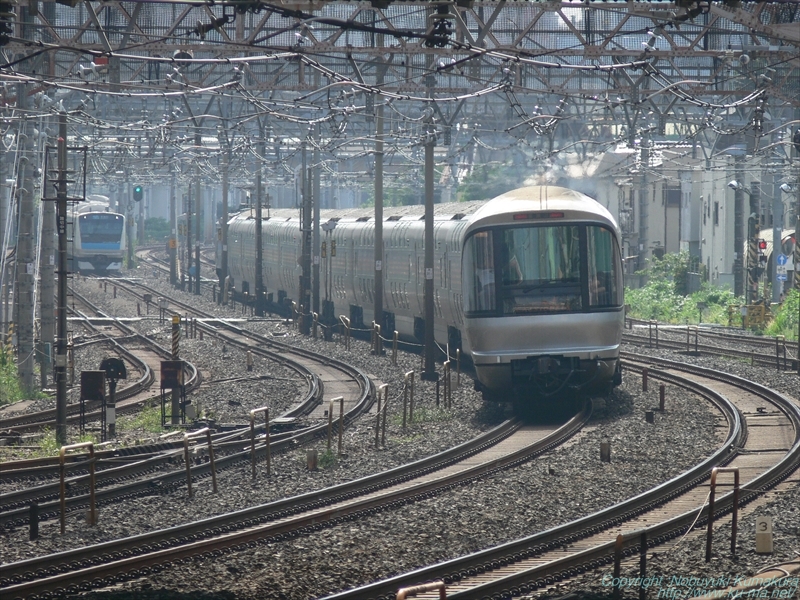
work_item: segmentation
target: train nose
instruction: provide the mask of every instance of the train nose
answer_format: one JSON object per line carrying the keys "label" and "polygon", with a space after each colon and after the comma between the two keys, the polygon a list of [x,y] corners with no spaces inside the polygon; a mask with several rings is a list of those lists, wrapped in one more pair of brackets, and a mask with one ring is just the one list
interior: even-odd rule
{"label": "train nose", "polygon": [[511,360],[512,371],[514,379],[528,379],[532,376],[559,375],[566,375],[576,370],[580,367],[580,360],[575,357],[553,356],[540,356],[536,357],[532,357],[522,360]]}

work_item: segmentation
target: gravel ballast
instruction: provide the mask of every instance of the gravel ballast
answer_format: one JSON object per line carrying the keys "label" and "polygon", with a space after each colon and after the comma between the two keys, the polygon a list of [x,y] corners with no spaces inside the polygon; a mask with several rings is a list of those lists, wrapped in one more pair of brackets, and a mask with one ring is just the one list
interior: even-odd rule
{"label": "gravel ballast", "polygon": [[[723,440],[710,406],[668,385],[666,414],[657,414],[655,424],[646,423],[644,413],[658,404],[658,387],[644,394],[638,377],[628,374],[624,385],[598,404],[589,427],[572,442],[539,459],[413,504],[279,543],[265,544],[244,552],[171,566],[149,577],[120,584],[116,589],[84,593],[87,598],[149,598],[304,599],[317,597],[528,535],[608,506],[666,480],[708,455]],[[61,537],[55,519],[41,524],[39,541],[29,542],[25,528],[3,533],[3,563],[169,526],[316,489],[386,469],[446,449],[492,427],[508,415],[505,406],[486,405],[467,383],[455,391],[452,411],[436,410],[433,384],[416,383],[420,419],[403,432],[397,410],[389,421],[386,450],[374,449],[373,418],[363,418],[345,432],[345,456],[315,473],[306,471],[306,447],[274,457],[272,477],[250,481],[249,463],[218,474],[220,494],[212,495],[210,479],[194,485],[195,499],[187,499],[185,488],[102,507],[98,527],[87,528],[76,513],[69,516],[67,534]],[[281,407],[290,407],[298,393],[296,384],[259,358],[252,374],[244,369],[244,354],[228,348],[224,359],[217,340],[183,340],[182,351],[208,377],[197,398],[206,415],[222,422],[237,422],[266,399]],[[652,574],[724,576],[752,575],[765,565],[791,558],[798,548],[800,495],[796,487],[787,494],[775,495],[756,513],[774,516],[776,554],[765,558],[754,554],[754,515],[745,516],[739,524],[740,553],[736,562],[719,550],[711,564],[703,564],[704,540],[689,539],[668,554],[655,549],[647,567]],[[248,323],[247,327],[352,363],[390,387],[390,407],[399,406],[403,373],[420,367],[418,356],[402,354],[396,368],[387,357],[371,357],[367,343],[355,339],[349,352],[338,342],[326,343],[305,338],[279,320]],[[700,362],[759,381],[797,399],[797,376],[725,360],[693,359],[659,350],[667,358]],[[602,582],[610,567],[542,593],[554,595],[568,591],[602,595],[611,591]],[[114,300],[91,282],[80,282],[79,292],[96,295],[111,314],[137,314],[135,305],[121,293]],[[240,314],[151,280],[147,282],[220,315]],[[145,321],[133,325],[167,346],[168,328]],[[604,438],[612,443],[612,463],[599,462],[599,445]],[[216,380],[248,377],[270,375],[270,380],[212,383]],[[719,549],[730,537],[723,524],[715,538]],[[131,435],[137,439],[154,434],[131,429]],[[324,454],[324,440],[315,446]],[[638,588],[624,592],[638,597]]]}

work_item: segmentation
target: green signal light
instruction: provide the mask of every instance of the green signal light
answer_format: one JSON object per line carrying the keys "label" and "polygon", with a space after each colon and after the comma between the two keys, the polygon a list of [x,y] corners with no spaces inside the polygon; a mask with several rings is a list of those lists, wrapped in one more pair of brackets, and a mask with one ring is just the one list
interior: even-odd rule
{"label": "green signal light", "polygon": [[139,185],[136,185],[133,189],[133,197],[134,201],[141,201],[143,198],[143,186]]}

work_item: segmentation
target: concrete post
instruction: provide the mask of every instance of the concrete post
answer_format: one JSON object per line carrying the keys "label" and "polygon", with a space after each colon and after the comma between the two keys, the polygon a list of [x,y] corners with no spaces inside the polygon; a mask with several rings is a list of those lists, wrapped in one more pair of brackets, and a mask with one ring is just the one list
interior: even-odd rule
{"label": "concrete post", "polygon": [[265,153],[264,135],[262,129],[261,134],[261,141],[258,146],[259,150],[256,160],[256,188],[255,221],[255,277],[254,286],[256,315],[260,317],[264,317],[263,297],[264,293],[263,272],[263,236],[262,232],[263,220],[263,209],[262,157]]}
{"label": "concrete post", "polygon": [[[47,386],[48,375],[53,354],[55,335],[55,221],[56,206],[54,201],[42,201],[41,246],[39,268],[41,285],[39,298],[41,319],[40,338],[41,350],[44,350],[45,344],[49,344],[50,351],[49,357],[42,354],[39,357],[42,389]],[[44,195],[50,190],[44,190]]]}
{"label": "concrete post", "polygon": [[[33,185],[34,153],[33,124],[26,119],[20,123],[20,142],[23,154],[19,166],[18,180],[19,206],[19,227],[17,249],[16,290],[15,294],[16,312],[15,323],[18,339],[18,354],[17,361],[20,384],[26,393],[30,393],[33,388],[34,362],[33,297],[35,262],[34,235],[34,208]],[[20,83],[17,87],[17,105],[24,116],[27,106],[27,87]]]}
{"label": "concrete post", "polygon": [[[383,265],[383,181],[384,159],[384,108],[378,97],[379,103],[376,110],[375,173],[374,191],[375,199],[375,238],[374,259],[375,263],[374,280],[374,321],[379,325],[383,326],[383,296],[384,292]],[[383,347],[379,338],[376,342],[375,352],[380,354]],[[381,73],[379,81],[383,79]]]}
{"label": "concrete post", "polygon": [[424,368],[420,378],[427,381],[435,381],[438,376],[435,365],[434,314],[434,281],[433,277],[434,265],[434,225],[433,221],[434,189],[434,163],[435,133],[432,114],[430,114],[426,129],[425,150],[425,212],[424,235],[424,338]]}

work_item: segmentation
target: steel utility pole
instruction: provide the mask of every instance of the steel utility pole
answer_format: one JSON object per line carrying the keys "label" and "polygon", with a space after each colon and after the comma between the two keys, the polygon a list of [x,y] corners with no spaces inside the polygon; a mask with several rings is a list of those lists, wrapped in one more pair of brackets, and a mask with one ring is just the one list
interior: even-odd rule
{"label": "steel utility pole", "polygon": [[174,171],[172,174],[170,187],[169,210],[170,231],[169,246],[170,276],[170,283],[174,288],[177,284],[177,231],[176,208],[176,177]]}
{"label": "steel utility pole", "polygon": [[57,144],[58,175],[57,186],[56,210],[58,241],[58,292],[57,342],[55,362],[56,402],[56,439],[59,446],[64,446],[67,442],[66,408],[67,404],[67,278],[68,274],[67,237],[67,131],[66,114],[62,112],[59,116],[59,128]]}
{"label": "steel utility pole", "polygon": [[313,254],[312,277],[312,297],[311,310],[318,315],[320,311],[320,259],[321,249],[320,226],[321,195],[320,166],[320,154],[319,150],[320,136],[319,124],[317,124],[315,131],[315,144],[313,154],[313,163],[312,192],[311,197],[313,204],[312,228],[313,232],[312,238]]}
{"label": "steel utility pole", "polygon": [[760,181],[752,181],[750,185],[749,200],[750,198],[750,214],[748,222],[749,226],[748,253],[748,278],[747,303],[750,304],[758,300],[758,284],[757,269],[759,265],[758,256],[757,239],[760,233]]}
{"label": "steel utility pole", "polygon": [[193,285],[192,254],[193,250],[192,239],[192,215],[193,209],[192,186],[191,181],[187,186],[187,195],[186,218],[185,226],[186,228],[186,248],[185,253],[186,259],[183,268],[188,276],[188,289],[190,293],[193,289]]}
{"label": "steel utility pole", "polygon": [[[9,318],[7,302],[7,291],[9,287],[8,275],[5,270],[6,264],[5,258],[7,251],[8,241],[7,234],[11,234],[11,224],[12,204],[10,196],[10,187],[7,182],[8,174],[6,165],[11,156],[4,144],[0,144],[0,348],[6,343],[7,325]],[[10,225],[7,233],[6,229],[6,225]]]}
{"label": "steel utility pole", "polygon": [[434,313],[434,219],[433,211],[434,199],[434,151],[436,139],[432,113],[427,118],[427,124],[424,144],[425,152],[425,200],[424,223],[424,266],[425,270],[424,289],[424,369],[421,375],[422,379],[428,381],[435,381],[439,378],[435,366]]}
{"label": "steel utility pole", "polygon": [[126,174],[126,182],[124,186],[125,210],[126,235],[127,247],[127,263],[128,269],[134,269],[134,248],[135,238],[133,234],[133,223],[134,219],[133,212],[132,188],[128,177]]}
{"label": "steel utility pole", "polygon": [[220,249],[221,254],[219,279],[220,293],[218,297],[218,304],[227,304],[226,289],[226,283],[228,272],[228,219],[229,187],[229,173],[231,153],[229,144],[227,150],[223,153],[222,176],[222,215]]}
{"label": "steel utility pole", "polygon": [[[744,295],[744,229],[745,225],[744,212],[744,190],[742,186],[737,186],[734,192],[734,245],[735,255],[733,268],[734,274],[734,293],[737,297]],[[737,155],[735,159],[735,180],[741,183],[744,181],[744,174],[742,169],[743,163],[743,157]]]}
{"label": "steel utility pole", "polygon": [[784,219],[784,211],[779,178],[777,174],[773,176],[773,200],[772,209],[773,225],[772,229],[773,237],[772,266],[770,277],[772,284],[772,303],[779,303],[784,281],[778,280],[778,255],[783,255],[782,234]]}
{"label": "steel utility pole", "polygon": [[299,300],[300,322],[300,331],[305,335],[310,334],[310,324],[307,316],[310,311],[311,278],[312,200],[309,188],[307,165],[307,143],[305,138],[302,143],[302,218],[301,223],[302,255],[302,273],[300,277],[300,293]]}
{"label": "steel utility pole", "polygon": [[[195,284],[194,293],[200,296],[201,275],[200,254],[200,250],[202,231],[202,200],[199,165],[197,161],[195,163],[195,202],[196,212],[195,216],[196,222],[195,259]],[[195,133],[195,145],[198,149],[202,144],[202,137],[198,128]],[[189,263],[191,264],[191,246],[189,247],[190,257]]]}
{"label": "steel utility pole", "polygon": [[[795,213],[795,242],[793,258],[793,267],[794,271],[793,278],[793,286],[800,294],[800,127],[798,127],[793,134],[793,144],[795,152],[795,156],[798,163],[797,169],[798,177],[794,187],[796,196]],[[798,320],[798,340],[800,343],[800,317]],[[798,360],[798,373],[800,373],[800,360]]]}
{"label": "steel utility pole", "polygon": [[[137,238],[137,247],[144,246],[145,217],[145,202],[147,201],[143,198],[137,202],[138,206]],[[147,187],[146,193],[149,199],[149,197],[151,190]]]}
{"label": "steel utility pole", "polygon": [[[375,175],[374,187],[375,201],[375,209],[374,286],[374,320],[383,329],[383,300],[384,286],[382,265],[383,261],[383,194],[384,124],[383,104],[379,103],[376,109]],[[382,353],[382,343],[378,337],[374,351],[377,355]],[[389,331],[385,332],[381,331],[382,335],[387,337],[393,334]],[[379,81],[382,81],[382,74]]]}
{"label": "steel utility pole", "polygon": [[265,146],[263,133],[262,129],[261,142],[259,145],[259,152],[256,158],[256,196],[255,219],[255,279],[254,286],[256,315],[260,317],[264,316],[263,305],[264,286],[263,285],[263,249],[262,226],[262,207],[263,203],[262,198],[263,194],[262,175],[262,158],[265,153]]}
{"label": "steel utility pole", "polygon": [[648,131],[642,133],[641,146],[640,182],[639,193],[639,219],[638,252],[637,265],[639,270],[646,269],[646,264],[647,246],[649,242],[649,211],[650,201],[648,174],[650,158],[650,135]]}

